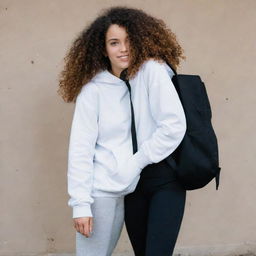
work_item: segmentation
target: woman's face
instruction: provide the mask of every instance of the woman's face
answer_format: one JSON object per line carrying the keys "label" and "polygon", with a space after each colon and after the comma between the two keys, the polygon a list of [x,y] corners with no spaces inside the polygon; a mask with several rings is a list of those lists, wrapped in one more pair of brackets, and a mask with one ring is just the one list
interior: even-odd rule
{"label": "woman's face", "polygon": [[111,64],[112,72],[115,76],[119,77],[122,70],[123,70],[129,66],[130,57],[129,54],[129,40],[128,35],[126,32],[125,28],[121,27],[120,26],[116,24],[112,24],[108,29],[106,34],[105,43],[106,55],[109,59]]}

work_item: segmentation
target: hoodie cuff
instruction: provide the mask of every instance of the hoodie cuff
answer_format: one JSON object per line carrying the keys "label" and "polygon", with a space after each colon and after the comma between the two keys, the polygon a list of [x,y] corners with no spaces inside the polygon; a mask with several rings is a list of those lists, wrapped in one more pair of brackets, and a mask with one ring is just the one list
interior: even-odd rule
{"label": "hoodie cuff", "polygon": [[91,209],[91,205],[89,204],[85,204],[82,206],[74,206],[73,209],[73,218],[88,217],[93,217],[92,214]]}
{"label": "hoodie cuff", "polygon": [[148,165],[152,163],[153,163],[144,153],[142,149],[138,151],[133,155],[133,156],[139,167],[142,169]]}

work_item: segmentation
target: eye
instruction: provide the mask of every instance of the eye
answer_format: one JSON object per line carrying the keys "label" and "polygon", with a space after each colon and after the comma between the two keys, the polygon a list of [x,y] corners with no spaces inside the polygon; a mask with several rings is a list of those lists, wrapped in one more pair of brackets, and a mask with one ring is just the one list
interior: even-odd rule
{"label": "eye", "polygon": [[116,45],[118,43],[116,42],[111,42],[110,45]]}

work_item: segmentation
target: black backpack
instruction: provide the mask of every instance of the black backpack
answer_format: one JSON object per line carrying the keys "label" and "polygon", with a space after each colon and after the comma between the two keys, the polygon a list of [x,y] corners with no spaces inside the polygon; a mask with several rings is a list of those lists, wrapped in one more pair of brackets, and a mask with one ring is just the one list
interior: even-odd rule
{"label": "black backpack", "polygon": [[[174,73],[172,81],[177,91],[185,113],[187,128],[184,136],[181,142],[175,151],[164,160],[175,172],[178,179],[187,191],[201,188],[208,184],[214,177],[216,181],[216,189],[218,189],[219,183],[219,177],[221,168],[219,166],[218,148],[217,139],[211,123],[211,119],[212,115],[209,101],[204,84],[198,75],[189,75],[177,74],[175,70],[168,64]],[[129,82],[126,78],[126,74],[127,68],[121,72],[120,78],[125,81],[130,93],[131,112],[132,120],[131,128],[133,147],[133,152],[137,152],[137,142],[133,107],[131,99],[131,90]]]}
{"label": "black backpack", "polygon": [[191,75],[177,74],[175,70],[168,64],[170,66],[174,73],[172,80],[178,94],[184,110],[186,118],[187,128],[185,135],[182,141],[175,151],[169,156],[165,160],[175,171],[179,180],[187,190],[192,190],[204,187],[206,185],[215,177],[216,183],[216,189],[218,189],[220,172],[217,140],[211,121],[212,114],[210,105],[205,86],[199,75]]}

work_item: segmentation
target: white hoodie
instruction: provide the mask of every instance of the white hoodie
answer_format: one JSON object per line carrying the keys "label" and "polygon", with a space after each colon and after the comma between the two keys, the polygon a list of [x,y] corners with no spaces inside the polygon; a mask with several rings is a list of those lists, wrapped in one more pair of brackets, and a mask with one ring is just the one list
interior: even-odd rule
{"label": "white hoodie", "polygon": [[156,163],[162,160],[172,153],[180,143],[185,133],[186,123],[184,112],[180,101],[171,79],[173,72],[167,64],[151,59],[143,63],[135,77],[129,80],[131,86],[132,100],[134,109],[138,148],[137,152],[133,154],[131,131],[131,114],[129,94],[128,88],[124,81],[105,70],[98,73],[91,81],[84,85],[77,99],[71,128],[68,163],[68,192],[70,196],[68,205],[73,207],[73,218],[92,216],[90,205],[94,202],[93,197],[116,197],[130,193],[134,191],[139,179],[141,170],[149,164]]}

